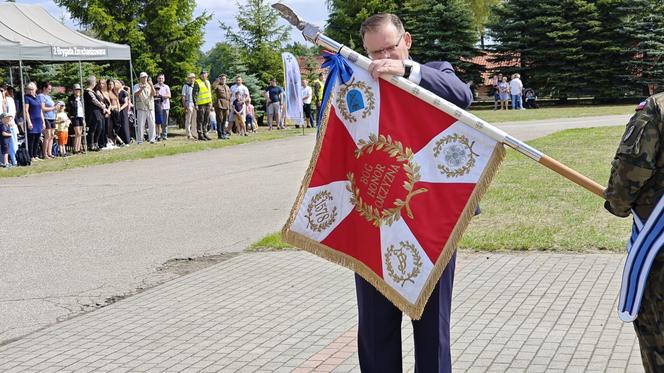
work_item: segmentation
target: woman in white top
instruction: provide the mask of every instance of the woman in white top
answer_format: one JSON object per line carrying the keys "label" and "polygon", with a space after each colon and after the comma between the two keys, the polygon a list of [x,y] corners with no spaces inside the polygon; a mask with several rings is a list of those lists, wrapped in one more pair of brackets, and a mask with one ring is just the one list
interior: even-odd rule
{"label": "woman in white top", "polygon": [[7,87],[5,94],[5,98],[4,111],[12,116],[12,120],[10,123],[11,136],[9,144],[9,156],[13,165],[15,166],[17,165],[16,156],[16,152],[18,148],[18,129],[15,121],[16,115],[16,104],[14,98],[14,91],[13,87]]}
{"label": "woman in white top", "polygon": [[0,88],[0,113],[6,112],[6,101],[5,97],[6,95],[5,91],[7,91],[3,88]]}

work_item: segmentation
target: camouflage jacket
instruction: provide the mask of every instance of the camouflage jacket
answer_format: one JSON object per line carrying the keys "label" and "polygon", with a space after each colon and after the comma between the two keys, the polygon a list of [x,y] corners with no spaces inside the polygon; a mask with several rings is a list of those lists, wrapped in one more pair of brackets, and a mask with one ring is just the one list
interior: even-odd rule
{"label": "camouflage jacket", "polygon": [[627,217],[630,213],[630,209],[634,209],[641,219],[647,219],[664,192],[664,145],[663,141],[664,129],[664,92],[650,97],[637,107],[637,111],[628,123],[613,161],[608,186],[604,193],[606,200],[605,207],[613,214],[620,217]]}

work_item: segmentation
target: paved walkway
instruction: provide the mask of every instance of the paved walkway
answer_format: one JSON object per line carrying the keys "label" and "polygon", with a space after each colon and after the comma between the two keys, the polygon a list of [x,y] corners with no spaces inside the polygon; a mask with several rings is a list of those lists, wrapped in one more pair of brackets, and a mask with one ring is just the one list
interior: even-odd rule
{"label": "paved walkway", "polygon": [[[246,254],[170,282],[104,308],[55,325],[0,348],[0,372],[98,371],[213,372],[359,372],[355,353],[356,309],[352,273],[307,253],[287,250],[283,252]],[[553,254],[543,253],[509,254],[463,253],[458,258],[453,304],[452,351],[454,372],[642,372],[637,344],[631,325],[619,321],[615,312],[623,254]],[[405,320],[403,326],[405,371],[413,371],[413,356],[410,327]]]}
{"label": "paved walkway", "polygon": [[624,115],[612,115],[592,117],[566,118],[513,122],[496,123],[495,126],[522,140],[527,141],[553,133],[564,129],[577,128],[605,127],[610,126],[624,126],[629,120],[632,114]]}

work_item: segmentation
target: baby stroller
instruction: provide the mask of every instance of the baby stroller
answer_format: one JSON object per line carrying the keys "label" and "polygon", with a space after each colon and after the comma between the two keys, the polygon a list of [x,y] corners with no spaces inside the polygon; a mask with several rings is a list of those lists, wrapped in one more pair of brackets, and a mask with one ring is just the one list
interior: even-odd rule
{"label": "baby stroller", "polygon": [[530,88],[526,88],[523,93],[524,99],[524,107],[527,109],[536,109],[540,107],[537,103],[537,98],[536,94],[534,90]]}

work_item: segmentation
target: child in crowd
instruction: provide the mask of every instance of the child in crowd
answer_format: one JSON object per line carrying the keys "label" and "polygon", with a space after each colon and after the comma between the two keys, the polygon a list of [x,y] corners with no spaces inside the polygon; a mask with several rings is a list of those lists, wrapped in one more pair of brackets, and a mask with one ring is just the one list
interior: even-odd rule
{"label": "child in crowd", "polygon": [[68,141],[68,131],[71,121],[65,111],[65,107],[64,102],[60,101],[56,105],[56,109],[57,113],[56,118],[56,128],[58,143],[58,154],[63,157],[67,156],[66,151],[66,145]]}
{"label": "child in crowd", "polygon": [[245,115],[245,105],[244,100],[241,99],[240,92],[236,91],[234,100],[232,104],[233,109],[234,113],[234,122],[236,130],[239,135],[247,136],[245,121],[244,119]]}
{"label": "child in crowd", "polygon": [[215,131],[217,131],[217,123],[216,114],[214,110],[210,110],[209,118],[210,130]]}
{"label": "child in crowd", "polygon": [[9,144],[9,158],[13,166],[17,166],[16,153],[18,149],[18,136],[19,130],[16,124],[16,102],[14,99],[14,91],[13,87],[8,87],[5,91],[5,100],[4,111],[12,116],[10,123],[10,127],[12,135]]}
{"label": "child in crowd", "polygon": [[10,123],[13,119],[12,115],[8,113],[0,113],[0,117],[2,122],[0,125],[0,129],[2,140],[0,143],[0,152],[3,158],[3,161],[0,167],[7,168],[13,167],[9,162],[9,144],[12,134],[11,135]]}
{"label": "child in crowd", "polygon": [[15,118],[13,116],[12,112],[6,112],[10,115],[12,115],[12,117],[9,122],[9,127],[11,135],[9,142],[9,158],[13,167],[18,165],[16,157],[16,153],[18,149],[18,127],[15,122]]}
{"label": "child in crowd", "polygon": [[247,95],[246,102],[246,129],[247,131],[251,131],[252,133],[256,133],[255,123],[254,118],[255,118],[254,107],[251,103],[251,98]]}
{"label": "child in crowd", "polygon": [[157,136],[156,138],[157,142],[162,140],[161,134],[163,129],[164,124],[163,111],[163,101],[160,95],[159,96],[154,97],[154,112],[156,131]]}

